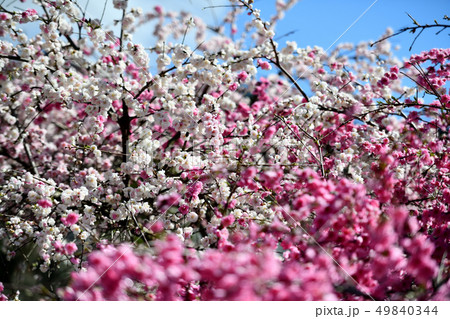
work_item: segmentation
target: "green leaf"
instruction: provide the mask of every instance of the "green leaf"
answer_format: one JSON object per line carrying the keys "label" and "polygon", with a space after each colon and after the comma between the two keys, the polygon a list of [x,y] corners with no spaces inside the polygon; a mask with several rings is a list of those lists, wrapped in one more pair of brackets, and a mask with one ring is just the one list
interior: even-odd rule
{"label": "green leaf", "polygon": [[136,187],[137,189],[139,185],[138,184],[135,180],[132,180],[130,183],[130,185],[131,187],[136,189]]}

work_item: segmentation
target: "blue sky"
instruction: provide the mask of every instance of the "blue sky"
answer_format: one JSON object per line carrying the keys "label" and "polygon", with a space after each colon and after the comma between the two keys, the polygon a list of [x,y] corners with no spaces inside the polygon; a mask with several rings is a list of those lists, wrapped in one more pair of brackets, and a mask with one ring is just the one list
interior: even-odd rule
{"label": "blue sky", "polygon": [[[411,19],[407,16],[406,11],[420,23],[433,23],[434,19],[441,23],[445,14],[450,15],[450,0],[300,0],[286,15],[276,28],[277,36],[293,31],[297,31],[279,41],[282,48],[285,41],[295,40],[299,47],[318,45],[326,49],[343,34],[345,30],[357,20],[363,12],[370,8],[336,43],[349,42],[372,41],[378,39],[385,31],[388,26],[396,31],[403,27],[412,25]],[[144,12],[151,11],[155,5],[160,5],[169,10],[178,10],[182,9],[190,12],[195,16],[201,16],[210,26],[223,17],[228,8],[202,9],[209,5],[226,5],[230,3],[226,0],[129,0],[129,7],[142,7]],[[416,53],[435,47],[445,48],[450,47],[449,29],[437,36],[433,34],[439,29],[432,29],[424,32],[417,40],[411,52]],[[405,57],[410,55],[408,49],[414,38],[413,34],[406,33],[391,39],[392,44],[402,46],[396,56]],[[274,12],[275,0],[254,0],[254,6],[262,11],[262,17],[268,20]],[[106,25],[114,29],[112,20],[120,18],[120,12],[112,7],[112,0],[108,0],[104,21]],[[104,0],[90,1],[88,7],[88,16],[95,17],[100,17],[104,4]],[[152,26],[147,26],[138,30],[134,40],[147,45],[153,42],[148,33]],[[33,5],[28,1],[24,4],[17,1],[11,1],[11,7],[25,8]],[[240,26],[250,18],[244,14],[239,17]],[[79,0],[80,4],[83,8],[87,0]]]}
{"label": "blue sky", "polygon": [[[355,42],[376,40],[384,33],[387,27],[391,27],[395,31],[407,26],[412,26],[412,22],[406,12],[416,19],[420,24],[432,24],[435,18],[438,22],[443,22],[442,18],[446,14],[450,17],[450,0],[315,0],[304,0],[298,2],[287,14],[277,27],[277,34],[281,35],[291,31],[297,30],[295,34],[290,35],[281,41],[280,45],[287,40],[295,40],[299,47],[318,45],[326,49],[368,8],[373,5],[342,37],[338,42]],[[415,35],[407,33],[391,38],[392,44],[402,46],[396,55],[400,57],[406,57],[413,53],[417,53],[435,47],[450,48],[449,28],[436,37],[435,33],[440,29],[436,29],[424,31],[418,39],[410,53],[408,50],[413,40]],[[268,18],[274,10],[274,0],[255,0],[254,6],[262,11],[263,18]],[[450,20],[445,22],[450,25]]]}

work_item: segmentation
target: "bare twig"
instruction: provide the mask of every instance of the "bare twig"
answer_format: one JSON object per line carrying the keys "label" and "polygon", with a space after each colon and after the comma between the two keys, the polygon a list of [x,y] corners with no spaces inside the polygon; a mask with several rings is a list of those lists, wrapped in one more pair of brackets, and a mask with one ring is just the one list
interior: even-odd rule
{"label": "bare twig", "polygon": [[34,163],[30,148],[28,144],[29,143],[23,142],[23,144],[27,157],[32,169],[33,173],[38,177],[40,177],[35,163]]}
{"label": "bare twig", "polygon": [[376,44],[386,40],[393,37],[401,34],[405,32],[409,32],[414,34],[416,31],[420,31],[419,32],[414,39],[409,49],[409,51],[411,51],[414,44],[417,39],[422,33],[425,29],[429,29],[438,27],[442,29],[435,34],[438,34],[449,27],[450,29],[450,24],[446,24],[438,23],[435,19],[435,24],[430,24],[420,25],[412,16],[407,13],[406,13],[412,20],[415,25],[415,26],[401,28],[400,30],[392,34],[374,42],[369,46],[373,46]]}

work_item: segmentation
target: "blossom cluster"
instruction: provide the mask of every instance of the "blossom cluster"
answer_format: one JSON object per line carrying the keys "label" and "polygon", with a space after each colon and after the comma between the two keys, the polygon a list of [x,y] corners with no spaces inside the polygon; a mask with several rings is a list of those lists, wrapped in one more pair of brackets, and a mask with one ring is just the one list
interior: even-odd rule
{"label": "blossom cluster", "polygon": [[[65,279],[47,285],[42,279],[23,289],[22,297],[44,285],[43,299],[94,300],[369,300],[450,299],[449,247],[450,169],[449,145],[450,111],[450,49],[433,49],[402,61],[395,57],[387,41],[377,43],[341,44],[331,51],[318,47],[300,48],[294,41],[275,42],[275,25],[297,1],[276,1],[276,14],[265,22],[253,1],[234,0],[221,28],[209,28],[205,22],[184,12],[169,12],[159,5],[145,14],[141,8],[130,8],[131,1],[113,1],[114,8],[123,12],[119,34],[104,29],[99,20],[88,20],[74,1],[42,1],[40,8],[17,12],[0,5],[0,132],[0,262],[10,266],[21,260],[24,264],[0,275],[0,299],[11,299],[22,284],[14,281],[16,272],[37,274],[34,279],[62,275]],[[154,23],[155,45],[148,48],[133,42],[133,31],[147,23]],[[21,28],[22,23],[40,27],[41,32],[31,38]],[[241,31],[236,24],[237,15],[246,12],[249,21]],[[184,42],[187,33],[195,33],[196,48]]]}
{"label": "blossom cluster", "polygon": [[155,241],[154,256],[135,254],[129,246],[112,247],[108,246],[102,247],[88,257],[89,266],[85,273],[72,273],[73,284],[63,292],[64,299],[69,300],[337,300],[331,281],[340,275],[327,272],[332,263],[329,258],[310,249],[304,263],[297,263],[298,254],[286,254],[283,262],[274,252],[276,241],[275,236],[264,236],[254,228],[253,241],[259,237],[259,243],[257,248],[235,234],[233,241],[237,245],[232,249],[222,250],[208,250],[199,257],[191,250],[186,250],[183,244],[177,236],[171,234],[163,241]]}

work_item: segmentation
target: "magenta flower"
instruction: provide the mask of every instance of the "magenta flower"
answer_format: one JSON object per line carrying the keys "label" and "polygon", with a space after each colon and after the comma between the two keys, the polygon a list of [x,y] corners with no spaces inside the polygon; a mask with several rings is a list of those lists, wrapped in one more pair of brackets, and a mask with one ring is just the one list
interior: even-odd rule
{"label": "magenta flower", "polygon": [[53,206],[52,202],[50,200],[46,199],[41,199],[39,200],[38,200],[37,204],[43,208],[49,208]]}
{"label": "magenta flower", "polygon": [[76,213],[70,213],[66,216],[68,217],[62,217],[61,220],[65,226],[70,226],[78,222],[79,218],[79,215]]}
{"label": "magenta flower", "polygon": [[67,255],[73,255],[78,249],[77,245],[74,243],[69,243],[65,245],[64,250]]}

